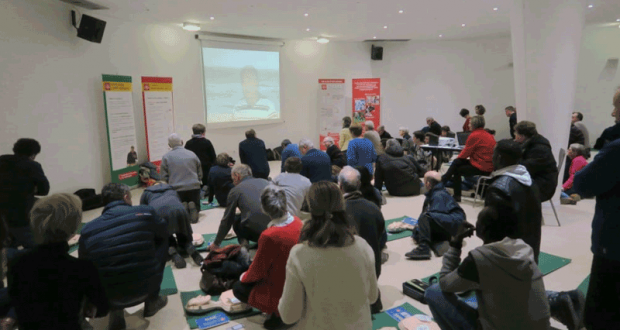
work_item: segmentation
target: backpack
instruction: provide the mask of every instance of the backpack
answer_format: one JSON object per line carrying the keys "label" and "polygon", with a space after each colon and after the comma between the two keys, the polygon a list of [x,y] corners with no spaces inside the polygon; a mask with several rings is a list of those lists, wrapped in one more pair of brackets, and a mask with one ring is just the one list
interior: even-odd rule
{"label": "backpack", "polygon": [[82,203],[82,210],[85,211],[94,209],[105,206],[103,204],[102,196],[96,193],[95,189],[84,188],[79,190],[74,193],[76,195],[81,199]]}

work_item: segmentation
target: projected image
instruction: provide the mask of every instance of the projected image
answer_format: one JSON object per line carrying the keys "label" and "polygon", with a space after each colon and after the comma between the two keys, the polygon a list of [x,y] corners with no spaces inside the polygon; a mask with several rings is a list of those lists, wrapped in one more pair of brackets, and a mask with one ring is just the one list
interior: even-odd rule
{"label": "projected image", "polygon": [[207,113],[207,123],[220,123],[280,119],[279,52],[210,48],[203,48],[203,57],[206,93]]}

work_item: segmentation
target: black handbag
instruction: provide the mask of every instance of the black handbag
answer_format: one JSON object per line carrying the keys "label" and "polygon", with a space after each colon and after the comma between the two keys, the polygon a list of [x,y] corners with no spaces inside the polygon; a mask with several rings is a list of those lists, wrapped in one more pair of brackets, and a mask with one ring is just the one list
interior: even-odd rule
{"label": "black handbag", "polygon": [[407,281],[403,283],[403,293],[408,296],[424,304],[427,304],[424,297],[426,289],[431,285],[417,279],[412,279],[414,280]]}

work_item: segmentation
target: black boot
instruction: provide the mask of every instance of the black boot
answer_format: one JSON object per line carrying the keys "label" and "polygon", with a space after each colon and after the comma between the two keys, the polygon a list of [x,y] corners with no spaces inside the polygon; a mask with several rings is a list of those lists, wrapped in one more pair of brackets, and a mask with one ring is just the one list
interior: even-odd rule
{"label": "black boot", "polygon": [[405,255],[408,259],[415,260],[430,260],[431,258],[431,252],[429,246],[425,244],[422,244],[418,246],[418,247],[407,253]]}
{"label": "black boot", "polygon": [[279,328],[283,326],[284,324],[281,318],[274,313],[265,321],[263,325],[265,329],[270,330],[274,330]]}
{"label": "black boot", "polygon": [[144,317],[150,317],[154,315],[160,310],[164,308],[167,304],[168,300],[166,296],[158,296],[158,297],[154,299],[150,299],[145,302],[144,315]]}
{"label": "black boot", "polygon": [[195,252],[191,253],[191,257],[195,264],[199,266],[201,266],[204,260],[199,253],[200,252],[194,251]]}

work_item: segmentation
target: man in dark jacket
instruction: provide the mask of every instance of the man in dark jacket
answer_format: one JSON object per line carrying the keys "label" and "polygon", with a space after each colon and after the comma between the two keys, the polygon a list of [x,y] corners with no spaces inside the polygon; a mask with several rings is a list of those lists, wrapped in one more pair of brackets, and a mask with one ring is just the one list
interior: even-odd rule
{"label": "man in dark jacket", "polygon": [[[591,268],[590,283],[587,293],[584,323],[588,329],[620,329],[620,284],[620,240],[620,227],[618,223],[620,216],[620,172],[617,167],[620,162],[620,138],[614,141],[606,144],[595,157],[591,163],[575,174],[573,188],[583,197],[596,197],[595,213],[592,224],[592,245],[591,250],[594,256]],[[620,112],[620,90],[614,97],[615,112]]]}
{"label": "man in dark jacket", "polygon": [[208,182],[209,190],[208,202],[213,204],[213,196],[217,199],[219,206],[224,207],[227,205],[227,198],[229,193],[234,187],[231,172],[233,164],[231,157],[226,153],[220,153],[216,158],[214,165],[210,169]]}
{"label": "man in dark jacket", "polygon": [[301,158],[301,154],[299,150],[299,148],[297,144],[293,144],[289,139],[286,139],[282,141],[281,146],[283,149],[281,155],[281,173],[285,173],[285,163],[288,158],[293,157]]}
{"label": "man in dark jacket", "polygon": [[[585,137],[582,131],[573,124],[571,124],[569,137],[569,141],[568,148],[573,144],[578,144],[585,145]],[[570,173],[569,171],[572,163],[572,159],[567,156],[565,160],[564,172],[563,175],[562,182],[566,182],[570,177]],[[588,154],[584,155],[586,159],[590,157],[588,150]]]}
{"label": "man in dark jacket", "polygon": [[549,141],[537,132],[535,123],[527,121],[521,121],[515,127],[515,141],[521,143],[522,147],[522,157],[520,164],[525,166],[532,179],[538,188],[540,195],[541,202],[549,201],[555,193],[557,186],[558,174],[556,161],[553,155]]}
{"label": "man in dark jacket", "polygon": [[620,93],[617,93],[614,98],[614,109],[611,115],[615,120],[615,124],[612,126],[604,130],[600,137],[597,139],[593,149],[601,150],[606,144],[620,138]]}
{"label": "man in dark jacket", "polygon": [[422,211],[418,219],[418,223],[414,230],[412,236],[419,246],[404,255],[411,260],[429,260],[431,257],[431,246],[435,247],[436,253],[439,255],[444,253],[439,246],[450,240],[450,237],[455,235],[462,223],[466,221],[466,216],[463,210],[451,195],[447,191],[441,182],[441,176],[438,172],[430,171],[424,175],[424,181],[427,192]]}
{"label": "man in dark jacket", "polygon": [[[362,194],[359,190],[361,183],[360,172],[349,166],[345,166],[338,176],[339,185],[344,195],[346,212],[352,225],[356,228],[357,234],[367,242],[373,250],[375,257],[375,266],[377,278],[381,275],[381,252],[387,240],[387,233],[385,227],[385,220],[379,208],[373,203],[363,198]],[[372,304],[371,309],[374,313],[381,312],[382,304],[379,296],[378,301]]]}
{"label": "man in dark jacket", "polygon": [[331,166],[331,161],[329,156],[325,152],[315,149],[313,143],[308,139],[302,139],[299,144],[300,151],[303,156],[301,157],[302,165],[302,170],[300,174],[308,178],[313,183],[321,181],[332,181]]}
{"label": "man in dark jacket", "polygon": [[382,125],[377,128],[377,132],[378,132],[381,139],[382,140],[386,139],[391,139],[392,137],[385,129],[384,125]]}
{"label": "man in dark jacket", "polygon": [[[102,196],[105,207],[101,216],[84,225],[80,236],[78,253],[80,259],[91,260],[99,270],[105,290],[112,307],[118,302],[136,301],[136,305],[145,301],[144,317],[151,317],[167,304],[167,298],[159,295],[168,249],[168,226],[165,219],[159,217],[153,207],[145,205],[133,206],[129,186],[112,182],[102,188]],[[112,310],[110,317],[110,329],[124,329],[125,324],[123,310]]]}
{"label": "man in dark jacket", "polygon": [[441,125],[437,122],[435,121],[433,117],[428,117],[426,120],[428,127],[428,132],[432,133],[438,136],[441,136]]}
{"label": "man in dark jacket", "polygon": [[331,164],[342,168],[347,165],[347,161],[346,156],[335,143],[333,138],[328,136],[324,138],[323,143],[326,148],[326,153],[330,158]]}
{"label": "man in dark jacket", "polygon": [[518,226],[511,238],[519,238],[531,246],[534,251],[534,256],[537,263],[540,250],[542,217],[540,195],[538,190],[526,168],[518,163],[522,155],[521,147],[516,141],[507,139],[498,142],[494,151],[493,160],[495,171],[491,174],[493,178],[487,190],[485,200],[485,206],[491,206],[502,210],[506,210],[517,217]]}
{"label": "man in dark jacket", "polygon": [[13,149],[14,155],[0,155],[0,217],[8,227],[9,233],[13,239],[8,250],[9,260],[17,251],[17,247],[31,248],[35,246],[30,227],[29,214],[36,200],[35,196],[46,196],[49,192],[50,186],[41,166],[35,159],[41,150],[40,144],[35,139],[22,138],[15,143]]}
{"label": "man in dark jacket", "polygon": [[509,106],[505,108],[505,113],[508,118],[509,116],[509,124],[510,134],[513,139],[515,138],[515,132],[514,128],[517,123],[517,117],[516,110],[513,106]]}
{"label": "man in dark jacket", "polygon": [[396,139],[391,139],[386,142],[386,147],[385,154],[381,155],[377,158],[375,174],[375,187],[381,191],[384,183],[389,194],[393,196],[415,196],[420,194],[421,184],[420,177],[424,175],[424,170],[412,156],[405,156],[403,149]]}
{"label": "man in dark jacket", "polygon": [[211,167],[215,161],[216,155],[214,148],[210,140],[205,138],[206,127],[201,124],[195,124],[192,128],[193,132],[192,139],[188,140],[185,145],[185,148],[194,152],[201,162],[203,176],[202,177],[202,185],[208,185],[208,175]]}
{"label": "man in dark jacket", "polygon": [[252,129],[245,132],[246,140],[239,143],[239,155],[241,163],[250,166],[250,167],[255,178],[259,178],[268,179],[270,171],[265,144],[262,140],[256,137],[256,132]]}

